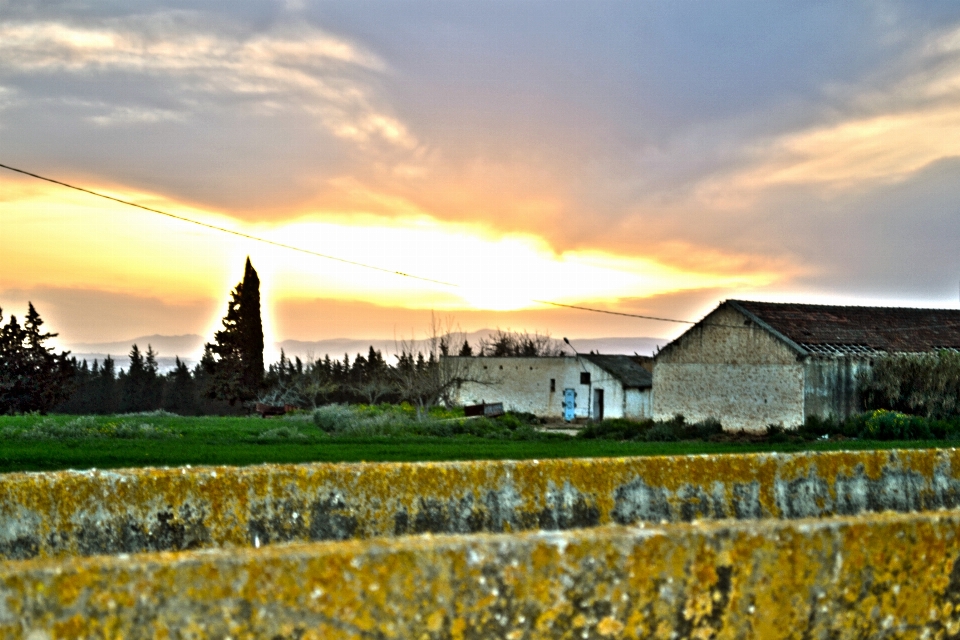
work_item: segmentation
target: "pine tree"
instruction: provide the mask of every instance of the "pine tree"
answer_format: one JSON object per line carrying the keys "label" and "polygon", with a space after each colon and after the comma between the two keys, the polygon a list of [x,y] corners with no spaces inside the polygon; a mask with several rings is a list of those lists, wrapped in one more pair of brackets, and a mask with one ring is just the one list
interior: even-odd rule
{"label": "pine tree", "polygon": [[72,392],[72,379],[74,375],[74,361],[68,359],[69,352],[53,353],[53,349],[43,345],[45,341],[58,335],[54,333],[43,333],[41,328],[44,323],[32,303],[28,303],[28,311],[22,328],[13,315],[7,325],[0,327],[0,414],[34,411],[46,412],[69,397]]}
{"label": "pine tree", "polygon": [[146,380],[146,369],[143,355],[136,344],[133,344],[129,356],[129,368],[120,375],[120,410],[125,413],[143,411]]}
{"label": "pine tree", "polygon": [[97,393],[95,413],[102,414],[108,414],[115,413],[119,407],[118,388],[118,383],[115,362],[109,354],[102,364],[99,370],[99,380],[97,386]]}
{"label": "pine tree", "polygon": [[264,342],[260,310],[259,278],[248,257],[245,266],[244,278],[232,291],[227,313],[222,322],[224,328],[214,334],[214,342],[205,344],[204,369],[211,377],[209,393],[211,397],[227,400],[232,405],[239,401],[244,402],[253,400],[261,389],[264,381],[264,365],[263,358]]}
{"label": "pine tree", "polygon": [[167,375],[167,383],[164,389],[162,409],[181,415],[197,415],[199,408],[197,400],[197,394],[196,385],[186,365],[176,357],[175,362],[175,369]]}

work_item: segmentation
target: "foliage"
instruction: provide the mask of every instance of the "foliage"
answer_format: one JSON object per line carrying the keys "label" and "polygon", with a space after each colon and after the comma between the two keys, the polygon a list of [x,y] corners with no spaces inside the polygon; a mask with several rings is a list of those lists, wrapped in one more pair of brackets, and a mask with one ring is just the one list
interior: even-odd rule
{"label": "foliage", "polygon": [[163,382],[158,373],[155,353],[149,344],[145,355],[139,351],[138,345],[134,344],[129,355],[130,363],[126,371],[122,371],[118,377],[118,383],[120,391],[120,410],[124,412],[135,412],[151,410],[160,406],[163,392]]}
{"label": "foliage", "polygon": [[7,440],[72,440],[109,438],[128,439],[165,439],[182,437],[181,435],[168,427],[158,426],[150,423],[131,420],[102,422],[91,416],[83,416],[64,422],[48,418],[31,425],[24,429],[17,429],[9,426],[0,431],[0,438]]}
{"label": "foliage", "polygon": [[534,425],[539,424],[539,420],[530,414],[520,414],[508,413],[497,418],[465,418],[460,410],[450,410],[434,406],[426,416],[419,415],[415,407],[405,403],[400,405],[362,405],[358,406],[332,405],[318,408],[313,414],[314,423],[322,431],[334,437],[426,437],[442,438],[473,437],[488,439],[527,440],[547,439],[554,436],[534,429]]}
{"label": "foliage", "polygon": [[578,433],[578,439],[600,439],[627,440],[651,442],[672,442],[692,440],[707,440],[724,432],[721,423],[711,419],[695,423],[687,423],[683,415],[678,415],[668,421],[612,419],[592,423]]}
{"label": "foliage", "polygon": [[11,316],[8,323],[0,326],[0,415],[36,411],[45,412],[69,396],[74,372],[73,361],[67,359],[68,351],[57,354],[44,345],[45,341],[58,335],[54,333],[45,333],[40,329],[44,323],[32,303],[28,303],[28,310],[23,326],[19,325],[15,316]]}
{"label": "foliage", "polygon": [[263,354],[264,342],[260,310],[259,278],[248,257],[245,266],[244,278],[232,292],[226,316],[222,319],[223,329],[215,333],[214,342],[205,344],[202,362],[203,369],[209,376],[209,385],[206,392],[209,397],[227,401],[232,405],[253,400],[263,386],[264,368]]}
{"label": "foliage", "polygon": [[[547,357],[564,355],[564,348],[560,342],[551,338],[548,334],[544,335],[538,333],[530,334],[526,332],[521,333],[502,330],[498,328],[494,334],[488,338],[481,339],[479,344],[480,356],[493,357]],[[461,355],[472,355],[472,349],[468,354],[461,349]],[[469,350],[469,345],[465,343],[465,347]]]}
{"label": "foliage", "polygon": [[878,357],[871,368],[863,373],[860,382],[865,408],[870,409],[886,409],[907,414],[914,414],[937,419],[960,417],[960,352],[943,350],[936,353],[900,354]]}

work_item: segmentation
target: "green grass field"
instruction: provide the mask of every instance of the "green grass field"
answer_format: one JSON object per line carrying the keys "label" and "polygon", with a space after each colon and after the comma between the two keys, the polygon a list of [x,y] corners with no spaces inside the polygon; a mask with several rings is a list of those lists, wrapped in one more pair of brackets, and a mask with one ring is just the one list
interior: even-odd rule
{"label": "green grass field", "polygon": [[345,435],[331,436],[321,432],[307,416],[272,419],[249,418],[187,417],[148,414],[120,416],[0,416],[0,472],[154,466],[205,465],[247,465],[265,463],[462,460],[477,459],[522,459],[570,457],[600,457],[815,450],[917,448],[948,446],[952,443],[941,441],[852,440],[797,443],[631,442],[608,440],[585,440],[557,434],[547,434],[528,440],[493,439],[466,435],[451,437],[421,436],[362,437]]}

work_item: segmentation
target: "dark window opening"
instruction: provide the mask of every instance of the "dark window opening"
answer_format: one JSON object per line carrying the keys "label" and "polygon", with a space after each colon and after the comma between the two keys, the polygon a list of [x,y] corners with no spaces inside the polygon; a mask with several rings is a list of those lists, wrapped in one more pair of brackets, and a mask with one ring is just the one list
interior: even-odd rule
{"label": "dark window opening", "polygon": [[554,379],[550,379],[550,392],[552,393],[556,391],[556,380]]}
{"label": "dark window opening", "polygon": [[580,383],[585,385],[589,385],[591,381],[590,374],[590,372],[581,372],[580,375]]}

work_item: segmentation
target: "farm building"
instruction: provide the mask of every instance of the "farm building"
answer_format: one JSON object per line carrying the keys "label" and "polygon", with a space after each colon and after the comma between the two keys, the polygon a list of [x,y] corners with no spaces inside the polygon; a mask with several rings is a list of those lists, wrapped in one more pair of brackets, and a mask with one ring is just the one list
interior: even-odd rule
{"label": "farm building", "polygon": [[728,300],[658,353],[654,373],[654,419],[667,419],[681,413],[690,422],[712,417],[720,419],[726,429],[761,430],[772,423],[797,428],[808,416],[845,417],[862,410],[856,376],[881,354],[936,351],[943,348],[960,349],[960,310],[808,305]]}
{"label": "farm building", "polygon": [[580,356],[540,357],[452,357],[461,376],[469,380],[459,388],[459,402],[465,405],[498,402],[502,402],[506,410],[529,412],[542,417],[559,419],[565,416],[565,398],[573,400],[573,417],[596,419],[624,417],[641,418],[651,416],[652,375],[633,358],[622,355],[585,354]]}

